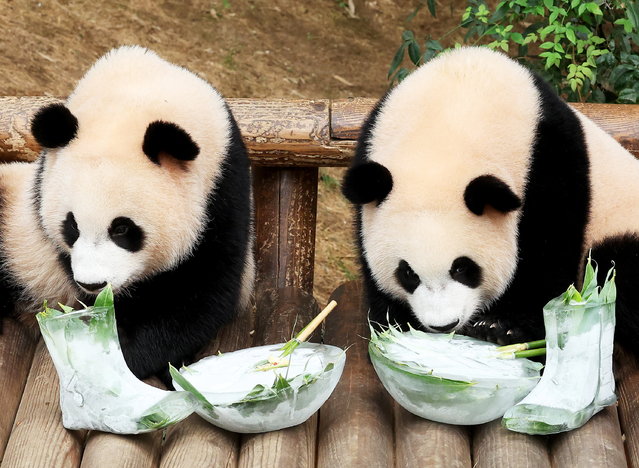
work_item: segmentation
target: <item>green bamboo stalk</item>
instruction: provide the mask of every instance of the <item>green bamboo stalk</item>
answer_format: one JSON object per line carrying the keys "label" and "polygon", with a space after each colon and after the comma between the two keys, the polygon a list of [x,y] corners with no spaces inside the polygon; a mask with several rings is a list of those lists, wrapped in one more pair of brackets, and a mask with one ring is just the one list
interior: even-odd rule
{"label": "green bamboo stalk", "polygon": [[546,346],[546,340],[538,340],[524,343],[519,343],[503,346],[496,348],[497,351],[502,352],[515,352],[522,351],[544,347]]}
{"label": "green bamboo stalk", "polygon": [[506,359],[527,358],[532,357],[541,356],[546,354],[546,347],[542,348],[538,348],[526,350],[516,351],[503,352],[499,353],[497,357],[501,359]]}

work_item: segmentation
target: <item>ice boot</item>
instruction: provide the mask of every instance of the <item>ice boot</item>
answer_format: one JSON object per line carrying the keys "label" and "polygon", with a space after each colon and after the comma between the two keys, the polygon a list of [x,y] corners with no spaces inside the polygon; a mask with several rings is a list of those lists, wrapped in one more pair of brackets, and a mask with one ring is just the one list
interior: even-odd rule
{"label": "ice boot", "polygon": [[98,296],[96,303],[102,302],[105,306],[96,306],[77,311],[64,307],[65,313],[49,308],[37,315],[41,331],[59,377],[60,385],[60,402],[64,427],[71,429],[92,429],[121,434],[134,434],[158,429],[182,420],[195,410],[195,401],[188,392],[165,391],[146,384],[136,378],[127,366],[121,351],[118,338],[111,290]]}

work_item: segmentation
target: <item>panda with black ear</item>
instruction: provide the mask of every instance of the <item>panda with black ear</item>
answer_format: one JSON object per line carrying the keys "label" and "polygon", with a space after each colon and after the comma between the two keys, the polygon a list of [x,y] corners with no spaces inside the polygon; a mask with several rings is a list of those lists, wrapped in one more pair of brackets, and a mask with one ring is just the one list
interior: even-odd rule
{"label": "panda with black ear", "polygon": [[353,164],[344,177],[343,193],[356,207],[357,236],[371,320],[382,324],[387,320],[435,332],[457,331],[504,344],[544,337],[542,309],[546,302],[562,293],[572,283],[578,283],[589,249],[604,275],[614,260],[617,271],[617,340],[638,353],[639,303],[634,298],[639,279],[639,162],[604,131],[580,113],[570,108],[538,77],[504,55],[485,48],[464,48],[443,54],[415,71],[378,103],[364,124]]}
{"label": "panda with black ear", "polygon": [[211,85],[185,69],[166,62],[151,51],[138,47],[123,47],[110,52],[93,65],[64,104],[49,105],[38,112],[32,120],[32,134],[44,149],[36,163],[16,163],[0,166],[0,296],[11,298],[11,305],[19,304],[31,318],[45,300],[77,306],[79,300],[87,302],[109,282],[113,287],[120,340],[127,364],[140,379],[157,373],[168,379],[168,362],[178,365],[192,358],[239,309],[248,305],[252,291],[254,276],[250,165],[237,125],[225,101]]}

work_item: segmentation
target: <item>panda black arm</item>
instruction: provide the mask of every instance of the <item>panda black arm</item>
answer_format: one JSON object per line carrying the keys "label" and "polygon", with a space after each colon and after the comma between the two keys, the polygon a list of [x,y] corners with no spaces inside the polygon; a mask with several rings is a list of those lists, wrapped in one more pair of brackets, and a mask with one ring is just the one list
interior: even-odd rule
{"label": "panda black arm", "polygon": [[615,337],[616,341],[633,354],[639,355],[639,301],[636,297],[636,290],[639,283],[639,236],[635,234],[627,234],[608,238],[593,247],[591,254],[592,258],[598,265],[598,284],[603,284],[609,268],[614,265],[616,272],[615,282],[617,289],[617,297],[615,307],[616,320]]}

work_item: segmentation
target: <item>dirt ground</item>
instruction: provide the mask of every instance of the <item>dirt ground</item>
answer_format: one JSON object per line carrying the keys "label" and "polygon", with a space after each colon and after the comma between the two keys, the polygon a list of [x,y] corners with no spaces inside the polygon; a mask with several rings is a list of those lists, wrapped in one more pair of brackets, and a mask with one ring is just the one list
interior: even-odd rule
{"label": "dirt ground", "polygon": [[[333,0],[190,0],[135,0],[131,1],[59,0],[0,0],[0,95],[42,95],[66,96],[83,73],[99,56],[117,45],[138,44],[153,49],[165,58],[195,71],[212,83],[227,97],[286,98],[340,98],[352,96],[380,97],[388,87],[387,74],[388,66],[399,44],[404,20],[419,0],[354,0],[350,10],[347,1]],[[350,208],[340,195],[339,186],[343,170],[332,168],[321,171],[319,195],[315,293],[320,303],[324,303],[333,289],[346,279],[356,278],[359,274],[352,242],[352,225]],[[438,18],[434,19],[424,10],[412,25],[424,36],[428,34],[437,37],[457,23],[465,2],[438,2]]]}

